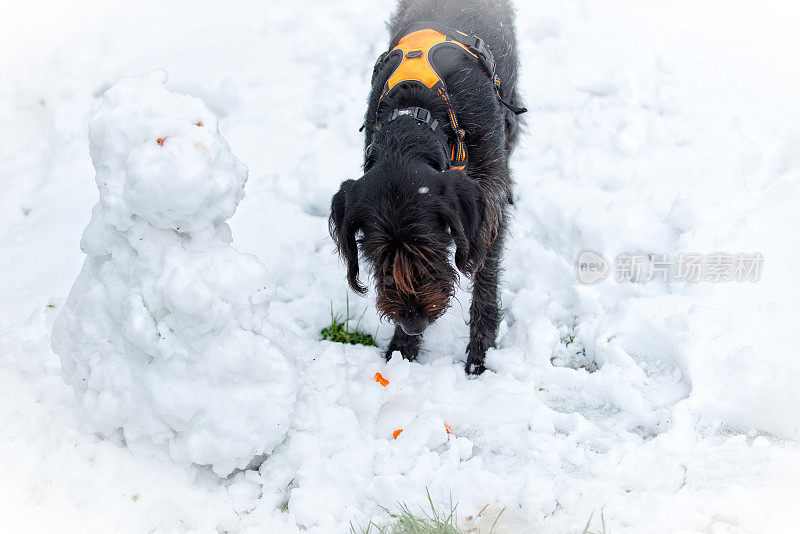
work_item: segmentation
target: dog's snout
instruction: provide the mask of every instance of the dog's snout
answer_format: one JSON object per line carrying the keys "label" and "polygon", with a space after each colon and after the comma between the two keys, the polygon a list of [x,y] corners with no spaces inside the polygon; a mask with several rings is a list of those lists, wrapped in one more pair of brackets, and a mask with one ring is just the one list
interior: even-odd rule
{"label": "dog's snout", "polygon": [[429,322],[425,316],[421,314],[415,313],[400,319],[400,326],[405,333],[409,335],[418,335],[422,334],[429,324]]}

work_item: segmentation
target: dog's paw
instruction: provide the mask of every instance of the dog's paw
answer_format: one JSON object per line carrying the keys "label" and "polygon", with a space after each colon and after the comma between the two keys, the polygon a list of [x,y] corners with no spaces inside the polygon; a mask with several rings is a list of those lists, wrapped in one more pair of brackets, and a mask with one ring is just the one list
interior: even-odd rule
{"label": "dog's paw", "polygon": [[474,357],[470,354],[467,359],[465,366],[465,372],[469,375],[477,376],[483,373],[486,369],[483,356],[480,358]]}
{"label": "dog's paw", "polygon": [[482,374],[486,369],[483,363],[471,363],[467,362],[465,366],[465,370],[468,375],[476,376]]}
{"label": "dog's paw", "polygon": [[418,347],[412,346],[397,346],[391,345],[384,354],[385,359],[388,361],[390,360],[394,352],[400,352],[402,357],[407,360],[411,361],[415,361],[417,357],[418,353]]}
{"label": "dog's paw", "polygon": [[394,335],[384,355],[388,362],[394,352],[399,351],[405,360],[414,361],[417,357],[419,352],[421,340],[421,336],[413,336],[405,334],[400,327],[396,327]]}

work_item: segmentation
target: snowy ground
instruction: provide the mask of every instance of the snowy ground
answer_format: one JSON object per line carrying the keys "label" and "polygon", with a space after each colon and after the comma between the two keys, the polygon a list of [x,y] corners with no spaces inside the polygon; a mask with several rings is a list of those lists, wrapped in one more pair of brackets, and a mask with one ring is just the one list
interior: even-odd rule
{"label": "snowy ground", "polygon": [[[460,369],[466,340],[467,293],[429,330],[420,363],[383,362],[377,350],[317,341],[331,306],[343,310],[348,289],[326,230],[327,206],[341,179],[358,177],[362,139],[358,132],[373,61],[385,45],[390,1],[303,2],[292,3],[104,2],[95,5],[39,2],[9,4],[0,23],[0,272],[0,529],[17,532],[343,532],[353,523],[382,522],[395,503],[423,504],[426,488],[439,506],[456,501],[461,519],[487,507],[483,517],[462,525],[486,530],[503,508],[496,532],[580,532],[591,513],[603,511],[611,532],[788,532],[796,529],[795,508],[800,491],[800,392],[799,276],[800,84],[798,13],[778,3],[518,2],[518,23],[528,130],[513,161],[517,187],[512,237],[505,258],[504,304],[507,310],[498,348],[488,356],[489,373],[469,381]],[[275,297],[269,308],[270,327],[285,337],[284,354],[297,370],[297,396],[287,437],[260,467],[220,479],[212,470],[175,461],[159,446],[124,447],[121,436],[99,435],[61,377],[61,364],[50,348],[50,329],[84,260],[78,243],[97,197],[86,129],[104,91],[122,77],[159,68],[169,71],[169,89],[201,98],[220,120],[220,130],[250,172],[245,198],[230,222],[235,248],[255,255],[267,268]],[[574,262],[588,248],[610,259],[621,253],[759,253],[765,257],[760,281],[753,283],[578,282]],[[392,328],[379,323],[369,300],[350,297],[353,314],[367,309],[362,324],[385,344]],[[392,440],[393,418],[405,421],[406,431]],[[391,381],[385,390],[371,379],[377,370]]]}

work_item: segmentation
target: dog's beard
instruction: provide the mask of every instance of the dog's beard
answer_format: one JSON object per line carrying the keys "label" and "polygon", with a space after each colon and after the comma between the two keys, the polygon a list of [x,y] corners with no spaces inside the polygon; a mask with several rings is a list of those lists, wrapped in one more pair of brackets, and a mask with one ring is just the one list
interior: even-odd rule
{"label": "dog's beard", "polygon": [[397,322],[412,309],[424,315],[428,323],[432,323],[446,311],[454,294],[455,280],[455,271],[448,265],[446,271],[441,273],[441,278],[427,278],[421,281],[417,281],[410,277],[404,277],[402,285],[396,281],[392,286],[387,286],[383,280],[378,280],[376,289],[378,295],[376,305],[381,316]]}
{"label": "dog's beard", "polygon": [[448,309],[453,293],[452,286],[444,284],[430,283],[422,285],[416,293],[410,296],[402,294],[395,290],[389,289],[378,289],[378,297],[376,303],[377,309],[382,317],[398,323],[406,312],[412,307],[421,311],[429,323],[433,323]]}
{"label": "dog's beard", "polygon": [[378,297],[376,304],[381,316],[396,322],[411,313],[422,314],[431,324],[445,312],[454,293],[456,273],[449,261],[449,255],[446,247],[418,246],[402,246],[387,259],[377,263],[381,268],[372,270],[376,277],[376,286]]}

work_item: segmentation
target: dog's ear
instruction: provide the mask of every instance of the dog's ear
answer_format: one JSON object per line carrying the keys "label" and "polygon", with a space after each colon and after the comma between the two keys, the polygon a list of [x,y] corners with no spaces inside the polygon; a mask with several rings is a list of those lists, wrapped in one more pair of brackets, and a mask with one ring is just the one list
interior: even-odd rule
{"label": "dog's ear", "polygon": [[359,277],[358,252],[356,234],[361,228],[361,219],[358,208],[358,203],[356,198],[357,182],[351,179],[343,182],[338,192],[333,196],[331,204],[331,213],[329,219],[329,230],[340,255],[347,262],[347,275],[348,283],[354,291],[362,294],[366,292],[366,288],[360,282]]}
{"label": "dog's ear", "polygon": [[439,186],[439,193],[442,204],[441,209],[441,216],[449,228],[456,246],[455,261],[457,268],[466,275],[472,275],[482,263],[486,252],[486,244],[479,239],[481,227],[484,219],[485,200],[483,192],[479,185],[462,171],[451,171],[440,172],[438,176]]}

